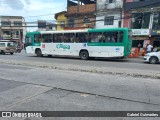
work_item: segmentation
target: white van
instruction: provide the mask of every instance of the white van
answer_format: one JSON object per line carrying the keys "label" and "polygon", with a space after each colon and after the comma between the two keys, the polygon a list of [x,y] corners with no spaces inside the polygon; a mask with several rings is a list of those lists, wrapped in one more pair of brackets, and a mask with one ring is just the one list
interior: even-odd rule
{"label": "white van", "polygon": [[144,61],[147,62],[151,63],[152,64],[160,63],[160,51],[156,52],[147,53],[144,57]]}
{"label": "white van", "polygon": [[0,54],[10,53],[12,56],[16,50],[16,47],[14,43],[15,42],[9,41],[0,40]]}

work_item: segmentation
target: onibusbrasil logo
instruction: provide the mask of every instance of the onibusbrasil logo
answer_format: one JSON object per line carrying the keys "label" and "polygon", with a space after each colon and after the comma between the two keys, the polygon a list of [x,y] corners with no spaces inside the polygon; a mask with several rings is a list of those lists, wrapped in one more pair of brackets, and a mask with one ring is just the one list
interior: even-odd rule
{"label": "onibusbrasil logo", "polygon": [[65,49],[70,49],[70,45],[58,44],[55,46],[59,49],[62,49],[60,48]]}

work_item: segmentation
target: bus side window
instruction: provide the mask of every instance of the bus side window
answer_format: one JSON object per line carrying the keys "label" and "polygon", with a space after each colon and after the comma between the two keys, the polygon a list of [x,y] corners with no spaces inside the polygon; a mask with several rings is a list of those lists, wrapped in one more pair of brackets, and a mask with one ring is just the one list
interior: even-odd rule
{"label": "bus side window", "polygon": [[55,43],[59,43],[64,42],[64,39],[63,34],[54,34],[54,41]]}
{"label": "bus side window", "polygon": [[117,43],[117,41],[118,35],[117,37],[118,33],[116,32],[104,32],[104,38],[103,42],[106,43]]}
{"label": "bus side window", "polygon": [[103,33],[99,32],[94,32],[96,33],[91,33],[89,34],[90,40],[90,42],[97,43],[101,43],[103,38]]}
{"label": "bus side window", "polygon": [[44,37],[45,42],[47,43],[51,43],[52,41],[52,35],[50,34],[45,34]]}
{"label": "bus side window", "polygon": [[26,36],[25,41],[25,47],[32,45],[32,40],[31,36]]}
{"label": "bus side window", "polygon": [[34,37],[34,42],[36,43],[41,41],[41,34],[35,34]]}
{"label": "bus side window", "polygon": [[75,34],[73,33],[65,33],[64,36],[64,42],[69,43],[73,43],[75,40]]}
{"label": "bus side window", "polygon": [[124,32],[118,32],[118,42],[122,43],[124,38]]}
{"label": "bus side window", "polygon": [[78,40],[76,40],[80,43],[86,43],[88,40],[88,33],[77,33],[77,35],[76,35]]}

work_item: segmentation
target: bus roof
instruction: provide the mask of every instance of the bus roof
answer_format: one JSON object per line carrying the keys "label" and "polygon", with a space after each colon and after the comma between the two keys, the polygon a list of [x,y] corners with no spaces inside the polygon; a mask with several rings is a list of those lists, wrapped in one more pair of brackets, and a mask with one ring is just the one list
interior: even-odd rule
{"label": "bus roof", "polygon": [[88,32],[98,32],[111,31],[128,31],[130,29],[126,28],[101,28],[97,29],[89,29]]}
{"label": "bus roof", "polygon": [[100,28],[98,29],[91,29],[77,30],[70,30],[56,31],[41,31],[29,32],[26,34],[52,34],[67,33],[75,33],[90,32],[97,32],[112,31],[120,31],[129,30],[129,28]]}
{"label": "bus roof", "polygon": [[82,32],[88,32],[88,28],[86,31],[86,29],[84,30],[70,30],[56,31],[43,31],[39,32],[42,34],[53,33],[57,34],[60,33],[75,33],[79,32],[77,33]]}

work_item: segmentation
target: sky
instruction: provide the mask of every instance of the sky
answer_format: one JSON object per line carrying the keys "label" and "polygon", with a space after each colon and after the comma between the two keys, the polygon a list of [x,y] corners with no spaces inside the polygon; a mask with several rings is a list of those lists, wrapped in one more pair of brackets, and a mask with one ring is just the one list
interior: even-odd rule
{"label": "sky", "polygon": [[[60,12],[66,10],[67,6],[67,0],[0,0],[0,16],[22,16],[24,17],[26,22],[36,22],[38,20],[44,20],[51,21],[51,22],[55,21],[54,16],[55,13]],[[29,31],[33,31],[37,28],[28,28]]]}

